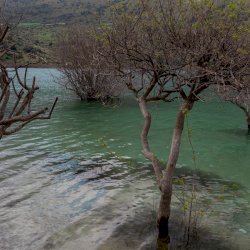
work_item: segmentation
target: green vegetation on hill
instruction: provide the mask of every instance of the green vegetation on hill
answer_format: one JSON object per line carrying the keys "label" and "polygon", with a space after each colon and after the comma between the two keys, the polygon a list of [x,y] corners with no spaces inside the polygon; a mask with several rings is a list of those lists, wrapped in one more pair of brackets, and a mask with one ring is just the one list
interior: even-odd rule
{"label": "green vegetation on hill", "polygon": [[[103,0],[24,0],[8,0],[5,7],[7,16],[11,23],[17,23],[21,17],[21,21],[17,27],[12,33],[13,34],[10,38],[14,44],[13,49],[18,51],[17,58],[20,63],[25,63],[38,61],[43,64],[54,64],[55,60],[53,57],[53,52],[55,48],[56,36],[62,29],[71,24],[79,24],[88,25],[98,23],[103,17],[111,1],[112,2],[118,2],[118,0],[113,1]],[[10,60],[10,55],[7,55],[5,59]]]}
{"label": "green vegetation on hill", "polygon": [[[56,36],[62,27],[62,26],[58,25],[54,25],[48,26],[43,24],[35,23],[21,22],[18,26],[11,31],[8,37],[8,43],[12,45],[11,49],[16,55],[17,61],[22,64],[31,63],[35,62],[41,64],[53,64],[55,61],[53,57],[53,52],[55,48],[56,40]],[[5,56],[5,59],[11,63],[12,59],[11,53]]]}
{"label": "green vegetation on hill", "polygon": [[9,16],[12,17],[22,16],[25,21],[43,23],[43,24],[66,23],[91,23],[95,21],[95,19],[103,15],[107,6],[110,1],[106,0],[42,0],[8,0],[6,4],[6,8]]}

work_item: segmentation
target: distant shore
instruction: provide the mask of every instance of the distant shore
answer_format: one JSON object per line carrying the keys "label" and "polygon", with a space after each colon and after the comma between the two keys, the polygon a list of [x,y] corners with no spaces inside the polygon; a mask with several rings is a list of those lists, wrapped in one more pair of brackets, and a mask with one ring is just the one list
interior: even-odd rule
{"label": "distant shore", "polygon": [[[53,63],[55,64],[51,63],[33,63],[29,64],[17,64],[18,66],[18,68],[26,68],[28,66],[30,68],[59,68],[57,64]],[[14,64],[10,62],[9,64],[8,62],[4,65],[8,68],[14,68],[15,66]]]}

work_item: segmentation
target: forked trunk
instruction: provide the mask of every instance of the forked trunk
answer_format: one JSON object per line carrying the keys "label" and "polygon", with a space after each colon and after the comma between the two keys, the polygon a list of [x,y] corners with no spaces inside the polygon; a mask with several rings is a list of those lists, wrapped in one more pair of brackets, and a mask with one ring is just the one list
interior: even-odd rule
{"label": "forked trunk", "polygon": [[161,195],[160,205],[159,208],[158,215],[159,241],[164,241],[165,243],[169,243],[168,226],[171,208],[170,207],[171,203],[172,191],[172,180],[176,166],[177,160],[178,160],[181,142],[181,138],[184,126],[185,118],[187,112],[192,109],[193,103],[194,102],[186,101],[181,107],[178,113],[175,127],[173,133],[172,142],[166,169],[163,174],[160,185]]}
{"label": "forked trunk", "polygon": [[168,249],[168,244],[170,240],[169,235],[168,226],[170,214],[170,208],[172,192],[172,177],[173,177],[177,161],[179,156],[179,152],[181,143],[181,138],[184,126],[185,117],[187,112],[192,109],[193,101],[186,100],[179,110],[173,134],[171,148],[170,152],[169,157],[165,171],[162,171],[160,165],[159,161],[155,155],[151,152],[148,140],[148,134],[150,129],[151,123],[151,115],[147,108],[146,101],[143,97],[138,99],[140,109],[144,117],[144,126],[142,130],[141,136],[141,140],[143,148],[143,153],[145,157],[151,161],[157,180],[157,182],[161,192],[161,197],[159,209],[158,214],[158,228],[159,232],[158,243],[158,249],[163,250]]}

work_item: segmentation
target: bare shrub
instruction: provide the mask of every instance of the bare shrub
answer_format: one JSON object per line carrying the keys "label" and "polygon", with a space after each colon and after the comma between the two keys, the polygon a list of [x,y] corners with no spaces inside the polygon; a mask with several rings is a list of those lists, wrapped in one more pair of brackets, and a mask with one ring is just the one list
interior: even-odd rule
{"label": "bare shrub", "polygon": [[[10,52],[12,45],[8,46],[8,43],[5,43],[5,39],[7,35],[10,28],[7,23],[0,23],[0,139],[4,136],[12,134],[20,130],[25,126],[32,121],[37,120],[46,119],[50,119],[55,106],[58,99],[56,98],[50,110],[46,107],[38,108],[33,109],[33,103],[34,95],[39,88],[36,84],[36,79],[34,76],[32,83],[29,84],[27,81],[27,76],[28,66],[25,66],[25,72],[23,77],[21,77],[19,70],[22,67],[17,65],[15,58],[15,54],[11,53]],[[10,53],[13,58],[13,66],[14,68],[10,74],[9,68],[8,70],[3,59],[5,55]],[[5,19],[1,19],[2,21]]]}
{"label": "bare shrub", "polygon": [[115,75],[109,68],[109,63],[100,57],[102,47],[95,37],[95,33],[90,31],[90,29],[79,26],[73,26],[58,36],[58,50],[57,52],[59,60],[59,70],[63,73],[60,81],[66,88],[73,91],[83,100],[93,100],[106,101],[120,95],[121,84],[119,84]]}

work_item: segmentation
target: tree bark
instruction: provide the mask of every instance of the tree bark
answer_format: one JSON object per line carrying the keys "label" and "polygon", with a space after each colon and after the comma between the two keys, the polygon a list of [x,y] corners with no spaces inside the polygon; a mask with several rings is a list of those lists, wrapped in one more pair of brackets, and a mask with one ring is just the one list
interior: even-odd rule
{"label": "tree bark", "polygon": [[181,138],[184,126],[185,118],[187,112],[193,108],[193,102],[187,100],[181,107],[178,113],[175,127],[173,133],[171,147],[166,169],[163,174],[160,184],[161,196],[160,204],[158,214],[159,239],[164,239],[169,242],[168,230],[168,226],[171,208],[170,207],[171,203],[172,191],[172,180],[176,166],[177,160],[178,160],[181,142]]}
{"label": "tree bark", "polygon": [[184,126],[185,118],[187,112],[192,109],[194,101],[186,100],[180,108],[178,113],[175,127],[173,133],[171,147],[166,169],[165,171],[162,171],[159,161],[155,155],[151,152],[148,140],[148,135],[151,125],[151,115],[147,108],[146,101],[144,97],[138,98],[139,106],[144,118],[144,125],[141,134],[141,141],[143,149],[143,153],[146,158],[151,161],[157,180],[158,185],[161,192],[161,197],[160,204],[158,212],[158,219],[157,221],[159,233],[158,242],[158,249],[167,249],[167,246],[170,241],[168,228],[170,213],[170,209],[172,193],[172,180],[179,155],[180,148],[181,142],[181,138]]}
{"label": "tree bark", "polygon": [[143,149],[143,151],[142,151],[145,157],[146,158],[151,161],[157,180],[158,185],[160,188],[161,179],[163,175],[160,165],[160,163],[156,156],[151,152],[148,140],[148,135],[151,125],[151,115],[147,108],[146,101],[143,97],[142,97],[138,99],[140,109],[142,114],[143,114],[144,120],[144,125],[141,134],[141,141]]}

